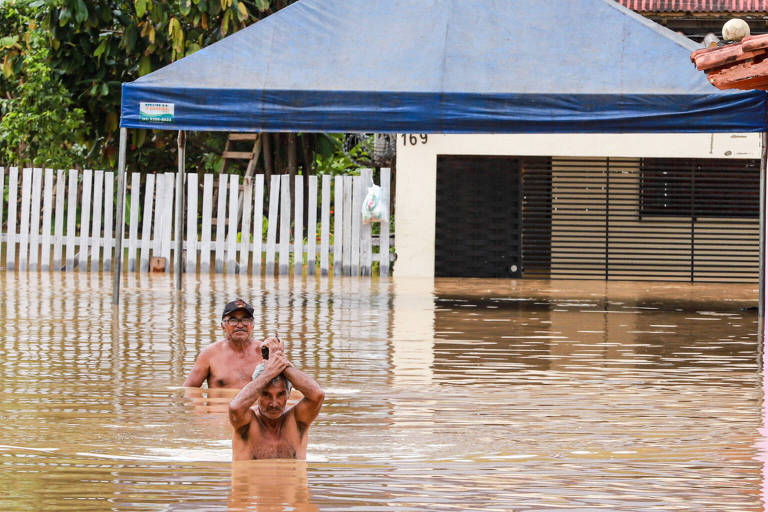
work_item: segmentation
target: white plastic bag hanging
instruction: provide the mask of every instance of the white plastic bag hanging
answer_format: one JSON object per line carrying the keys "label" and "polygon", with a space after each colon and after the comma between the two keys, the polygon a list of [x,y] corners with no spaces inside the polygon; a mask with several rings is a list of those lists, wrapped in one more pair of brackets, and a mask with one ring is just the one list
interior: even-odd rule
{"label": "white plastic bag hanging", "polygon": [[367,194],[363,202],[362,209],[362,217],[364,223],[381,222],[386,220],[386,215],[385,206],[383,203],[381,195],[381,188],[378,186],[373,184],[368,187]]}

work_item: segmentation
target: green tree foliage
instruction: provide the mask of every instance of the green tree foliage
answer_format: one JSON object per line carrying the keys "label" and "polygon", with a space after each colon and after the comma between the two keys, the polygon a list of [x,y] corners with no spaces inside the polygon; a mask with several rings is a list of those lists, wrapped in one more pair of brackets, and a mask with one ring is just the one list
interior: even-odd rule
{"label": "green tree foliage", "polygon": [[[33,33],[47,39],[50,51],[44,58],[52,71],[51,78],[56,85],[50,95],[61,94],[60,108],[70,110],[83,109],[87,121],[84,142],[88,159],[81,164],[93,167],[114,167],[117,155],[117,136],[122,82],[128,82],[192,53],[290,4],[292,0],[0,0],[0,58],[3,74],[0,84],[0,95],[8,99],[17,96],[25,75],[24,62],[31,47],[21,40]],[[133,168],[140,170],[173,169],[175,158],[175,132],[132,130],[130,161]],[[188,141],[192,167],[207,169],[220,163],[214,155],[222,153],[225,136],[219,134],[190,134]],[[25,11],[33,18],[29,24],[18,20],[18,11]]]}
{"label": "green tree foliage", "polygon": [[0,101],[0,154],[6,161],[40,166],[53,165],[68,167],[82,161],[85,156],[84,138],[86,129],[83,109],[74,106],[69,93],[50,65],[48,39],[36,27],[27,10],[23,9],[6,10],[3,21],[13,24],[24,36],[13,35],[0,38],[0,47],[6,50],[3,66],[3,81],[0,88],[4,93]]}

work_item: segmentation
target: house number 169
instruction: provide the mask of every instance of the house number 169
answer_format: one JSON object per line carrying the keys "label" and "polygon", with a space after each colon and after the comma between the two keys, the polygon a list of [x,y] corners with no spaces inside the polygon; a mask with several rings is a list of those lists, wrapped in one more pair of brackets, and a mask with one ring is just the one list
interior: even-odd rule
{"label": "house number 169", "polygon": [[407,145],[415,146],[418,144],[426,144],[428,141],[428,134],[418,134],[420,135],[412,134],[401,134],[402,140],[404,146],[409,146]]}

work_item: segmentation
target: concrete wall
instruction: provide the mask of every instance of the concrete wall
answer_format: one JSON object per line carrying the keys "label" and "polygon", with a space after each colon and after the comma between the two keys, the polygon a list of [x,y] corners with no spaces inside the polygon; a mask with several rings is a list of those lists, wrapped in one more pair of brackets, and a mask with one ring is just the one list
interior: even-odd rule
{"label": "concrete wall", "polygon": [[760,133],[742,134],[561,134],[459,135],[398,136],[395,229],[395,247],[398,258],[394,268],[394,276],[434,277],[435,212],[436,208],[436,173],[437,155],[470,155],[584,157],[617,157],[728,158],[760,158],[761,148]]}

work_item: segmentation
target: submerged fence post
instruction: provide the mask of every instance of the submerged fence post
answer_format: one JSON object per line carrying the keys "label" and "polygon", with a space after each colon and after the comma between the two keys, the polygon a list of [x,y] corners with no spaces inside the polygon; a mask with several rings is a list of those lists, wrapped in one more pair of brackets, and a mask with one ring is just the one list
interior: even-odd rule
{"label": "submerged fence post", "polygon": [[124,232],[124,213],[125,175],[127,140],[127,128],[120,128],[120,135],[117,186],[117,191],[116,226],[115,233],[116,237],[115,246],[115,261],[113,277],[113,291],[112,304],[115,305],[119,304],[119,295],[120,281],[122,269],[122,243]]}

